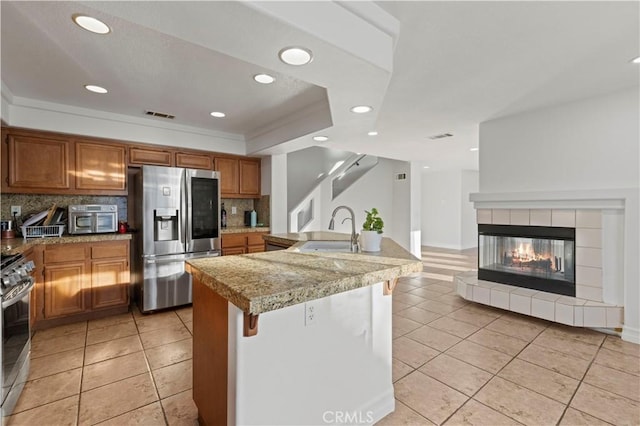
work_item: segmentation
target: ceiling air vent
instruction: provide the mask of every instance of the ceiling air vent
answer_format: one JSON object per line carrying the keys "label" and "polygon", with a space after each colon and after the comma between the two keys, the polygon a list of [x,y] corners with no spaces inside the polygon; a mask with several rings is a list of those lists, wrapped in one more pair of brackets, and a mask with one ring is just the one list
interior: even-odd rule
{"label": "ceiling air vent", "polygon": [[146,109],[145,114],[148,115],[161,118],[170,119],[174,119],[175,117],[176,116],[169,114],[147,110]]}
{"label": "ceiling air vent", "polygon": [[429,139],[434,140],[436,140],[451,137],[454,135],[450,133],[443,133],[441,134],[440,134],[429,136]]}

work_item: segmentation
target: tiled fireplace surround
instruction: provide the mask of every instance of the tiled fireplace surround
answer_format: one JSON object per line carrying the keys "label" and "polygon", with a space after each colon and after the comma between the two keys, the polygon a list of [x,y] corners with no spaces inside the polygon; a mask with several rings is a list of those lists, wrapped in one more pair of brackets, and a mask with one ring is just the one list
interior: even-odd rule
{"label": "tiled fireplace surround", "polygon": [[[456,289],[459,295],[468,300],[572,326],[618,329],[622,327],[624,309],[623,290],[619,260],[621,253],[609,253],[619,251],[619,244],[603,244],[603,209],[549,209],[537,208],[499,209],[477,208],[477,224],[515,225],[576,228],[575,254],[576,276],[576,297],[571,297],[492,282],[478,280],[476,271],[456,276]],[[616,234],[615,226],[606,232]],[[604,272],[603,261],[609,263]],[[610,239],[615,240],[615,235],[609,235]]]}

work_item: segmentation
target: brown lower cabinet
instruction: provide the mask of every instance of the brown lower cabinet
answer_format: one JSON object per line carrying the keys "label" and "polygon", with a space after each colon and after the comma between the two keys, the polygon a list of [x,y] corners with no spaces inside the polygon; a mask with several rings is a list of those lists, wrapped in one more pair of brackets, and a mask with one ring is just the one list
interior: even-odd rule
{"label": "brown lower cabinet", "polygon": [[262,236],[267,234],[267,232],[248,232],[244,233],[237,233],[223,234],[221,243],[222,247],[222,256],[230,255],[234,255],[250,253],[263,252],[265,248],[265,245]]}
{"label": "brown lower cabinet", "polygon": [[127,311],[129,304],[130,271],[129,264],[129,240],[87,243],[51,244],[42,245],[43,269],[43,279],[41,285],[36,285],[36,328],[44,328],[64,323],[85,320]]}

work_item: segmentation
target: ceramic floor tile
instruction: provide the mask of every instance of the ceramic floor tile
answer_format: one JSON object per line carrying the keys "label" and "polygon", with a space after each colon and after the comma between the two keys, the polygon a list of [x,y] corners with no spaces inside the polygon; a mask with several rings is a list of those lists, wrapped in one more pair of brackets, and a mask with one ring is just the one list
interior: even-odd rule
{"label": "ceramic floor tile", "polygon": [[634,400],[640,403],[640,377],[598,364],[594,363],[589,369],[584,379],[584,382],[599,388]]}
{"label": "ceramic floor tile", "polygon": [[440,301],[434,300],[428,300],[416,305],[416,307],[444,315],[448,314],[462,308],[458,306],[454,306]]}
{"label": "ceramic floor tile", "polygon": [[445,316],[429,323],[429,326],[461,338],[466,338],[480,329],[480,327],[468,323],[463,321],[459,321],[455,319],[448,316]]}
{"label": "ceramic floor tile", "polygon": [[407,318],[420,323],[424,325],[441,317],[442,315],[422,309],[415,307],[410,307],[401,311],[397,312],[397,315]]}
{"label": "ceramic floor tile", "polygon": [[403,293],[395,294],[394,292],[393,296],[394,300],[396,300],[402,303],[404,303],[412,306],[423,302],[426,300],[425,298],[415,295],[411,293]]}
{"label": "ceramic floor tile", "polygon": [[486,329],[483,329],[470,336],[467,340],[512,356],[516,355],[528,344],[526,341]]}
{"label": "ceramic floor tile", "polygon": [[417,342],[406,337],[400,337],[400,338],[393,340],[392,348],[393,358],[397,359],[407,364],[413,368],[417,368],[440,353],[434,349]]}
{"label": "ceramic floor tile", "polygon": [[509,417],[514,419],[521,423],[529,425],[549,425],[556,424],[561,417],[566,406],[556,401],[499,377],[494,377],[491,381],[480,390],[474,397],[478,401]]}
{"label": "ceramic floor tile", "polygon": [[167,420],[168,426],[198,426],[198,410],[192,398],[192,393],[190,389],[162,400],[161,401]]}
{"label": "ceramic floor tile", "polygon": [[640,363],[637,357],[619,352],[610,350],[605,348],[601,348],[598,353],[595,359],[595,364],[603,365],[611,368],[629,373],[637,376],[640,375]]}
{"label": "ceramic floor tile", "polygon": [[166,425],[163,411],[160,402],[154,402],[152,403],[117,416],[103,422],[97,424],[101,426],[134,426],[138,425],[145,426]]}
{"label": "ceramic floor tile", "polygon": [[138,334],[136,326],[132,320],[127,322],[119,323],[99,328],[92,328],[87,333],[87,345],[91,345]]}
{"label": "ceramic floor tile", "polygon": [[478,368],[464,362],[460,361],[445,354],[442,354],[437,357],[429,361],[418,370],[469,396],[471,396],[494,376],[491,374]]}
{"label": "ceramic floor tile", "polygon": [[84,348],[80,348],[41,357],[30,359],[29,380],[33,380],[61,372],[82,367],[84,358]]}
{"label": "ceramic floor tile", "polygon": [[106,317],[94,320],[88,321],[88,330],[90,330],[98,328],[102,328],[123,323],[134,322],[134,319],[132,313],[128,312],[127,313],[116,315]]}
{"label": "ceramic floor tile", "polygon": [[85,365],[89,365],[94,363],[140,351],[143,349],[138,335],[135,335],[110,341],[88,346],[86,347],[85,356]]}
{"label": "ceramic floor tile", "polygon": [[564,415],[559,424],[561,426],[606,426],[611,424],[582,412],[569,407],[566,411]]}
{"label": "ceramic floor tile", "polygon": [[141,317],[135,317],[135,321],[139,331],[139,333],[144,333],[156,330],[159,330],[179,325],[182,325],[182,322],[173,310],[167,312],[157,313],[145,315]]}
{"label": "ceramic floor tile", "polygon": [[130,354],[115,358],[110,359],[92,364],[85,367],[82,380],[82,392],[89,390],[147,372],[148,368],[143,351]]}
{"label": "ceramic floor tile", "polygon": [[499,372],[498,376],[565,404],[569,403],[580,382],[574,379],[516,358],[513,360]]}
{"label": "ceramic floor tile", "polygon": [[392,381],[395,382],[401,378],[412,372],[414,368],[397,359],[393,358],[392,361]]}
{"label": "ceramic floor tile", "polygon": [[470,305],[471,302],[468,301],[457,294],[453,293],[448,293],[450,294],[445,294],[436,299],[437,301],[448,304],[453,306],[462,308],[463,307]]}
{"label": "ceramic floor tile", "polygon": [[417,285],[412,285],[411,281],[407,280],[403,280],[405,281],[399,281],[395,288],[394,292],[397,291],[401,293],[406,293],[416,289],[419,288]]}
{"label": "ceramic floor tile", "polygon": [[570,405],[571,407],[598,418],[616,425],[638,425],[640,418],[640,404],[634,401],[600,389],[583,382],[578,389]]}
{"label": "ceramic floor tile", "polygon": [[411,331],[416,329],[422,326],[422,324],[407,318],[394,314],[392,318],[392,327],[393,337],[396,338],[404,335]]}
{"label": "ceramic floor tile", "polygon": [[437,283],[439,284],[435,284],[429,285],[425,288],[431,291],[434,291],[443,294],[447,294],[453,292],[453,289],[451,285],[445,285],[441,283]]}
{"label": "ceramic floor tile", "polygon": [[408,308],[412,306],[411,305],[394,300],[393,302],[392,300],[392,312],[396,313],[397,312]]}
{"label": "ceramic floor tile", "polygon": [[555,323],[552,323],[541,335],[550,334],[562,338],[566,338],[580,341],[587,344],[598,346],[600,346],[607,336],[606,334],[586,328],[578,327],[573,327]]}
{"label": "ceramic floor tile", "polygon": [[396,398],[409,407],[436,424],[441,424],[469,399],[468,397],[461,393],[418,371],[415,371],[394,384]]}
{"label": "ceramic floor tile", "polygon": [[148,349],[145,352],[147,359],[152,370],[153,370],[193,358],[192,357],[193,345],[192,337],[187,339]]}
{"label": "ceramic floor tile", "polygon": [[15,414],[2,420],[5,426],[25,426],[42,425],[46,424],[60,426],[71,426],[76,425],[78,407],[79,395],[75,395],[57,401]]}
{"label": "ceramic floor tile", "polygon": [[408,294],[419,296],[425,299],[431,300],[435,300],[441,297],[442,293],[435,291],[430,290],[427,288],[416,288],[407,293],[410,293]]}
{"label": "ceramic floor tile", "polygon": [[493,322],[496,321],[496,316],[476,311],[463,307],[463,308],[453,312],[447,315],[448,317],[471,324],[477,325],[479,327],[484,327]]}
{"label": "ceramic floor tile", "polygon": [[34,337],[31,347],[31,357],[35,358],[84,347],[85,346],[86,332],[80,332],[47,339],[37,339]]}
{"label": "ceramic floor tile", "polygon": [[518,356],[518,358],[572,378],[579,380],[583,378],[590,364],[590,361],[575,357],[543,346],[533,345],[528,345]]}
{"label": "ceramic floor tile", "polygon": [[85,333],[87,329],[87,321],[82,322],[74,323],[51,328],[37,331],[35,333],[32,340],[33,342],[37,342],[41,340],[46,340],[66,336],[73,334],[80,333]]}
{"label": "ceramic floor tile", "polygon": [[161,399],[181,392],[192,388],[192,360],[187,360],[182,362],[158,369],[152,371],[153,376]]}
{"label": "ceramic floor tile", "polygon": [[67,371],[27,382],[24,387],[13,412],[18,413],[26,410],[75,395],[80,393],[80,382],[82,371],[81,367],[76,369]]}
{"label": "ceramic floor tile", "polygon": [[493,331],[501,333],[509,336],[518,338],[529,342],[535,339],[547,327],[536,323],[516,320],[511,317],[504,316],[497,319],[486,326],[487,329]]}
{"label": "ceramic floor tile", "polygon": [[376,426],[429,426],[434,424],[401,402],[396,399],[395,406],[395,411],[382,419],[376,423]]}
{"label": "ceramic floor tile", "polygon": [[184,325],[192,336],[193,334],[193,322],[191,321],[187,321],[189,322],[185,322]]}
{"label": "ceramic floor tile", "polygon": [[405,336],[440,351],[444,351],[461,341],[460,338],[428,326],[423,326]]}
{"label": "ceramic floor tile", "polygon": [[459,343],[445,352],[447,354],[462,361],[466,362],[491,373],[495,374],[509,362],[512,358],[511,356],[485,347],[466,340]]}
{"label": "ceramic floor tile", "polygon": [[145,350],[151,348],[186,339],[192,336],[187,328],[180,321],[178,325],[173,325],[166,328],[140,333],[140,339]]}
{"label": "ceramic floor tile", "polygon": [[180,308],[175,311],[179,318],[184,322],[194,321],[193,320],[193,309],[190,305],[189,307]]}
{"label": "ceramic floor tile", "polygon": [[492,316],[496,319],[504,315],[508,312],[501,309],[496,308],[478,303],[471,303],[463,308],[468,311],[486,315],[488,316]]}
{"label": "ceramic floor tile", "polygon": [[520,425],[522,424],[472,399],[470,399],[452,416],[443,424],[450,426],[464,425],[465,426],[503,426]]}
{"label": "ceramic floor tile", "polygon": [[602,347],[613,351],[620,352],[626,355],[640,357],[640,345],[624,341],[620,337],[614,336],[607,336],[602,346]]}
{"label": "ceramic floor tile", "polygon": [[548,333],[542,332],[533,342],[534,344],[556,350],[577,357],[590,361],[592,360],[598,351],[598,346],[592,345],[581,341],[558,336],[552,333]]}
{"label": "ceramic floor tile", "polygon": [[79,425],[90,425],[104,421],[144,406],[158,400],[154,385],[149,373],[145,373],[140,375],[132,377],[81,393],[80,402]]}

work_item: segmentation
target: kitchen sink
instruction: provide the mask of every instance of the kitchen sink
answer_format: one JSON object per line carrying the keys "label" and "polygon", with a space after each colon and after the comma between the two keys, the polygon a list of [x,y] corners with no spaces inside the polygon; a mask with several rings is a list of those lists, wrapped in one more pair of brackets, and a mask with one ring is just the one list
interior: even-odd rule
{"label": "kitchen sink", "polygon": [[350,248],[351,246],[350,241],[308,241],[298,248],[300,252],[351,252]]}

